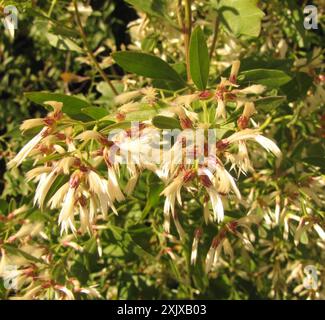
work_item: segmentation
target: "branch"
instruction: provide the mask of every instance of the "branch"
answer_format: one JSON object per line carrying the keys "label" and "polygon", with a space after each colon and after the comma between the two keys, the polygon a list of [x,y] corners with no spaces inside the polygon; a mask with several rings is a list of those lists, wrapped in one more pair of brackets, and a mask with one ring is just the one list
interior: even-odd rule
{"label": "branch", "polygon": [[185,20],[183,25],[184,41],[186,58],[187,76],[189,82],[191,80],[190,71],[190,66],[189,51],[189,47],[192,29],[192,17],[191,6],[192,0],[185,0]]}
{"label": "branch", "polygon": [[84,30],[82,25],[78,8],[77,4],[77,0],[73,0],[75,11],[76,19],[79,30],[81,36],[88,55],[90,59],[93,63],[96,69],[97,69],[101,76],[108,84],[114,93],[115,95],[119,95],[116,89],[108,77],[100,66],[90,47]]}
{"label": "branch", "polygon": [[210,61],[213,56],[215,49],[218,37],[219,32],[219,28],[220,20],[218,14],[217,15],[215,21],[214,29],[214,33],[212,43],[210,50],[210,55],[209,53]]}

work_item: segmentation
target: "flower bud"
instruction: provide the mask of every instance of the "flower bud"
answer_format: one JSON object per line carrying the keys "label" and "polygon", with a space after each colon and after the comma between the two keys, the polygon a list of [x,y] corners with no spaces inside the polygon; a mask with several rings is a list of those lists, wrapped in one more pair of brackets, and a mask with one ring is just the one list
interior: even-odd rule
{"label": "flower bud", "polygon": [[237,60],[233,62],[230,75],[229,80],[232,83],[236,84],[237,80],[238,73],[240,68],[240,62],[241,61]]}

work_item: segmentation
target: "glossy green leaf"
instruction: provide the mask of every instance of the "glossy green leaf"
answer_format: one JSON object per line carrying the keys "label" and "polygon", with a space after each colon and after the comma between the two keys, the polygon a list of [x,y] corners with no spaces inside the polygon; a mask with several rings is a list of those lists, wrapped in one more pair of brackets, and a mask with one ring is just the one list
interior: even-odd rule
{"label": "glossy green leaf", "polygon": [[44,103],[50,101],[55,101],[63,103],[63,112],[70,116],[77,116],[82,114],[82,109],[90,106],[90,104],[85,100],[76,97],[58,93],[42,92],[29,92],[24,94],[29,100],[37,104],[44,106],[47,110],[52,110],[52,108]]}
{"label": "glossy green leaf", "polygon": [[[129,121],[124,121],[122,122],[118,122],[110,125],[105,128],[101,131],[102,134],[106,134],[114,130],[122,130],[127,129],[131,127],[131,122]],[[108,117],[107,120],[110,120]]]}
{"label": "glossy green leaf", "polygon": [[156,127],[160,129],[181,129],[181,127],[179,121],[176,119],[171,117],[161,116],[157,116],[152,119],[152,124]]}
{"label": "glossy green leaf", "polygon": [[51,46],[52,46],[57,49],[65,51],[74,51],[79,53],[83,53],[83,51],[81,47],[80,47],[73,41],[68,38],[64,37],[63,36],[50,33],[49,32],[46,36]]}
{"label": "glossy green leaf", "polygon": [[193,31],[191,38],[189,51],[190,59],[190,69],[191,77],[193,81],[199,90],[204,90],[207,85],[209,73],[209,67],[210,63],[208,50],[205,38],[203,32],[199,26]]}
{"label": "glossy green leaf", "polygon": [[88,108],[83,108],[81,111],[85,114],[89,116],[95,120],[98,120],[108,115],[108,113],[106,109],[101,107],[86,107]]}
{"label": "glossy green leaf", "polygon": [[150,54],[141,52],[121,51],[122,52],[117,52],[112,55],[117,64],[119,64],[125,71],[137,74],[138,75],[154,79],[158,79],[179,82],[183,82],[183,81],[176,71],[166,62],[158,57]]}
{"label": "glossy green leaf", "polygon": [[10,244],[3,244],[3,246],[2,246],[8,253],[13,255],[20,256],[32,262],[36,263],[47,264],[41,259],[37,258],[22,250]]}
{"label": "glossy green leaf", "polygon": [[291,80],[291,77],[284,72],[280,70],[264,69],[255,69],[253,70],[245,71],[240,73],[238,80],[249,84],[261,84],[266,86],[270,88],[277,88],[287,83]]}

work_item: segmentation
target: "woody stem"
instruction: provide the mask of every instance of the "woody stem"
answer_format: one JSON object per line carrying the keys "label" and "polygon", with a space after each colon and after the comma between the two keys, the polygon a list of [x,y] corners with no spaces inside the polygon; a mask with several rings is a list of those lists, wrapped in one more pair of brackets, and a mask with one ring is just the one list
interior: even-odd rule
{"label": "woody stem", "polygon": [[73,0],[73,2],[75,10],[76,21],[79,29],[80,34],[87,52],[89,58],[101,76],[108,84],[116,96],[118,93],[116,89],[112,83],[99,64],[90,47],[81,21],[80,14],[78,9],[77,0]]}
{"label": "woody stem", "polygon": [[191,79],[190,72],[190,65],[189,48],[191,35],[192,29],[192,17],[191,6],[192,0],[185,0],[185,18],[183,26],[184,41],[185,49],[186,60],[187,74],[188,81],[192,80]]}

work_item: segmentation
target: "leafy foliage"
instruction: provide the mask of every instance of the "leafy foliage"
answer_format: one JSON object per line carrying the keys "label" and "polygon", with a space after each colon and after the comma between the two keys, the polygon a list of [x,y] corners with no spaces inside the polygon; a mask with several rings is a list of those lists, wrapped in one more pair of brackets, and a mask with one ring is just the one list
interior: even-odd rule
{"label": "leafy foliage", "polygon": [[[324,299],[325,198],[324,193],[325,116],[324,112],[323,11],[320,1],[314,1],[319,10],[318,30],[304,30],[301,5],[291,0],[279,1],[234,0],[176,1],[162,0],[92,1],[87,6],[80,1],[0,1],[0,9],[12,3],[19,9],[19,26],[13,38],[7,30],[1,29],[0,41],[0,299],[55,299]],[[204,166],[198,160],[193,166],[159,167],[146,162],[113,167],[104,154],[120,142],[116,137],[123,132],[129,137],[132,131],[132,121],[140,123],[139,141],[131,141],[132,148],[139,150],[153,145],[141,135],[149,129],[185,131],[192,128],[203,130],[205,140],[209,129],[216,133],[216,172],[199,174]],[[63,225],[62,206],[68,197],[69,184],[78,181],[78,197],[74,199],[73,222]],[[39,141],[18,167],[19,151],[31,142],[34,137],[40,137]],[[100,183],[89,178],[90,171],[109,183],[108,196],[95,186]],[[315,267],[317,282],[306,273],[305,266]],[[180,142],[173,135],[170,146],[176,148]],[[173,205],[168,226],[168,198]],[[45,188],[43,182],[52,174],[53,181]],[[59,193],[62,197],[55,207],[53,197]],[[217,177],[213,191],[210,182],[211,175]],[[173,188],[178,181],[182,181],[180,193]],[[222,189],[216,185],[229,175]],[[236,141],[236,134],[250,136]],[[191,155],[197,155],[200,150],[189,150]],[[149,150],[161,150],[159,143]],[[57,175],[57,164],[63,165]],[[92,206],[98,207],[90,216]]]}

